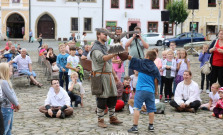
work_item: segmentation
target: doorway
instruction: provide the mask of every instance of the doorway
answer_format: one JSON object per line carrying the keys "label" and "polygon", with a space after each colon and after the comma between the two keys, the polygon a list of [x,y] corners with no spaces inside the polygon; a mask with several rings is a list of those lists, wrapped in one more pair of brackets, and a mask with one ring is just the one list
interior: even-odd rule
{"label": "doorway", "polygon": [[54,20],[48,15],[46,14],[44,15],[39,19],[37,27],[37,34],[40,35],[38,34],[42,33],[42,37],[46,39],[55,39],[55,25]]}
{"label": "doorway", "polygon": [[[129,27],[129,31],[134,31],[134,29],[137,25],[137,23],[131,23]],[[133,36],[133,34],[129,34],[129,38]]]}
{"label": "doorway", "polygon": [[25,26],[23,17],[20,15],[15,13],[15,14],[10,15],[7,20],[6,35],[9,38],[23,38],[23,37],[25,33]]}

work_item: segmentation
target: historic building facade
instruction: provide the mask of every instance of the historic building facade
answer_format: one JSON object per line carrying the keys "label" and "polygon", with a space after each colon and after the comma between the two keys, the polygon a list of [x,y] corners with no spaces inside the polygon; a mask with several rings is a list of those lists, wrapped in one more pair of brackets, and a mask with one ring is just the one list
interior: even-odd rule
{"label": "historic building facade", "polygon": [[96,35],[95,28],[102,27],[102,0],[80,0],[80,1],[79,5],[76,0],[32,0],[31,7],[31,28],[33,32],[35,38],[37,38],[40,32],[41,33],[43,34],[43,38],[47,39],[66,40],[70,37],[73,32],[75,32],[76,36],[81,36],[83,32],[87,32],[87,38],[88,40],[92,40],[96,39]]}
{"label": "historic building facade", "polygon": [[[209,40],[215,39],[218,28],[218,13],[219,7],[218,0],[200,0],[199,3],[199,8],[198,10],[194,10],[194,16],[192,16],[192,10],[190,10],[190,13],[187,19],[183,24],[183,31],[186,32],[191,31],[193,26],[196,32],[202,33],[203,35],[207,37],[208,41]],[[219,20],[219,24],[220,28],[223,28],[222,25],[222,17],[223,19],[222,12]],[[220,8],[222,11],[223,0],[221,6],[220,4]],[[192,18],[194,18],[194,23],[192,26]]]}
{"label": "historic building facade", "polygon": [[22,39],[27,40],[29,36],[29,0],[1,0],[1,28],[2,36],[1,34],[2,39]]}

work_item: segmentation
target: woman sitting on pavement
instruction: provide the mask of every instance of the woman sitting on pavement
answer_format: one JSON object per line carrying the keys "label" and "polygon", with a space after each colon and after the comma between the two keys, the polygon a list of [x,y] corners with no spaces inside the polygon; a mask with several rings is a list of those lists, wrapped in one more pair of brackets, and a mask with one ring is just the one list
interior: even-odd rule
{"label": "woman sitting on pavement", "polygon": [[52,66],[53,71],[55,72],[59,71],[59,69],[56,63],[57,56],[54,54],[53,49],[54,48],[48,48],[47,51],[46,60],[48,60]]}
{"label": "woman sitting on pavement", "polygon": [[201,104],[200,93],[199,87],[197,83],[192,80],[192,75],[191,71],[185,70],[183,76],[184,81],[180,82],[177,86],[174,97],[174,101],[173,99],[170,103],[171,106],[176,108],[177,111],[182,112],[182,111],[193,112],[193,113],[197,111]]}

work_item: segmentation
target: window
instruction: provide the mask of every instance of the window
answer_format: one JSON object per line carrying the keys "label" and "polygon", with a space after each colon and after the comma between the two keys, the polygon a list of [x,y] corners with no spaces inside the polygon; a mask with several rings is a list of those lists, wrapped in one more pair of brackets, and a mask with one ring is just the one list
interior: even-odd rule
{"label": "window", "polygon": [[71,31],[78,31],[78,18],[71,18]]}
{"label": "window", "polygon": [[92,19],[90,18],[84,18],[84,31],[92,31]]}
{"label": "window", "polygon": [[106,29],[110,31],[111,32],[115,32],[115,29],[117,25],[117,22],[115,21],[107,21],[106,24]]}
{"label": "window", "polygon": [[158,32],[158,22],[148,22],[148,32]]}
{"label": "window", "polygon": [[164,32],[163,30],[164,35],[173,35],[173,24],[172,23],[164,22]]}
{"label": "window", "polygon": [[159,0],[152,0],[152,9],[159,9]]}
{"label": "window", "polygon": [[12,3],[20,3],[20,0],[12,0]]}
{"label": "window", "polygon": [[119,8],[119,0],[111,0],[111,8]]}
{"label": "window", "polygon": [[168,4],[170,0],[164,0],[164,9],[166,9],[166,7]]}
{"label": "window", "polygon": [[216,7],[216,0],[208,0],[208,7]]}
{"label": "window", "polygon": [[126,8],[128,9],[132,9],[133,7],[133,0],[126,0]]}
{"label": "window", "polygon": [[194,32],[198,32],[199,24],[199,22],[193,22],[193,26],[191,21],[190,24],[190,30],[191,32],[193,28]]}

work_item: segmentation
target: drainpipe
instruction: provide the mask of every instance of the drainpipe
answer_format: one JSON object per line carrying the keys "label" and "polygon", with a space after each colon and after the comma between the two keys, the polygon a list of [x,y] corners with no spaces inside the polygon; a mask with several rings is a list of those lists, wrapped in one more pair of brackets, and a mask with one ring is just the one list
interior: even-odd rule
{"label": "drainpipe", "polygon": [[104,27],[104,23],[103,25],[104,21],[104,0],[102,0],[102,28]]}

